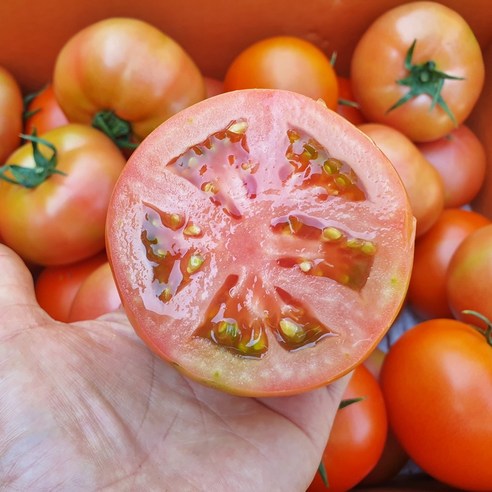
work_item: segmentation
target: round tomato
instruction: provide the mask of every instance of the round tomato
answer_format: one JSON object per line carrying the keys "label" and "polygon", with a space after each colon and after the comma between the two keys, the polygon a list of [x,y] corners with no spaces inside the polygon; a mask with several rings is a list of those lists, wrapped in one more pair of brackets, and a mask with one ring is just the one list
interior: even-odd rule
{"label": "round tomato", "polygon": [[19,136],[22,131],[22,123],[23,101],[21,90],[17,82],[10,72],[4,68],[0,66],[0,165],[3,165],[8,156],[20,145],[20,138]]}
{"label": "round tomato", "polygon": [[410,305],[419,316],[425,319],[441,317],[452,317],[453,315],[449,306],[446,290],[446,277],[449,264],[454,253],[463,240],[474,231],[489,224],[490,220],[477,212],[463,209],[450,209],[443,211],[433,226],[422,236],[417,239],[415,246],[414,263],[407,296]]}
{"label": "round tomato", "polygon": [[102,252],[94,256],[78,262],[66,265],[51,266],[43,268],[37,277],[35,284],[35,290],[36,298],[40,306],[54,319],[63,322],[68,322],[71,307],[76,294],[83,282],[90,274],[107,260],[105,252]]}
{"label": "round tomato", "polygon": [[358,129],[320,102],[291,91],[255,89],[223,93],[176,114],[148,137],[130,159],[115,188],[107,222],[108,254],[124,307],[137,332],[157,354],[194,379],[242,395],[270,395],[291,394],[325,385],[353,369],[379,342],[401,306],[412,263],[414,236],[414,221],[401,180],[387,158]]}
{"label": "round tomato", "polygon": [[492,223],[469,234],[458,247],[452,257],[447,272],[446,289],[449,305],[454,316],[461,320],[477,324],[477,318],[463,313],[463,310],[474,310],[492,320]]}
{"label": "round tomato", "polygon": [[471,112],[481,92],[484,81],[484,63],[480,46],[467,22],[455,11],[437,2],[422,1],[407,3],[386,11],[369,26],[356,45],[351,62],[351,75],[354,94],[368,120],[389,125],[401,131],[413,141],[431,141],[444,136],[465,120]]}
{"label": "round tomato", "polygon": [[461,125],[449,134],[434,141],[417,144],[419,149],[430,163],[435,167],[441,176],[444,186],[445,207],[451,208],[464,206],[473,200],[479,191],[483,183],[487,166],[487,161],[484,146],[472,130],[465,125]]}
{"label": "round tomato", "polygon": [[120,298],[115,284],[109,263],[106,261],[91,272],[83,281],[78,289],[71,305],[68,321],[73,322],[78,321],[95,319],[102,315],[113,311],[119,308],[121,304]]}
{"label": "round tomato", "polygon": [[309,487],[307,492],[336,491],[347,491],[359,483],[374,467],[380,458],[384,447],[388,428],[385,404],[382,392],[377,380],[371,372],[363,365],[359,365],[354,372],[344,394],[342,402],[348,402],[361,398],[361,400],[350,403],[346,406],[342,405],[335,417],[327,444],[322,457],[322,464],[326,472],[328,486],[327,488],[319,472],[315,476],[313,481]]}
{"label": "round tomato", "polygon": [[320,48],[308,41],[294,36],[276,36],[261,40],[249,46],[236,57],[229,66],[225,75],[224,86],[226,91],[241,89],[256,88],[284,89],[297,92],[315,99],[323,99],[329,108],[336,109],[338,98],[338,83],[335,71],[329,59]]}
{"label": "round tomato", "polygon": [[416,233],[417,237],[428,231],[438,218],[444,207],[444,189],[441,177],[437,171],[425,158],[412,141],[399,131],[389,126],[376,123],[366,123],[358,126],[362,131],[371,138],[392,162],[402,180],[408,194],[413,213],[417,221],[417,228]]}
{"label": "round tomato", "polygon": [[338,114],[340,114],[353,124],[357,125],[367,122],[359,108],[352,91],[350,78],[339,76],[337,76],[339,93],[338,102],[336,110]]}
{"label": "round tomato", "polygon": [[108,18],[90,25],[72,36],[61,49],[55,64],[53,82],[56,98],[70,121],[93,125],[107,133],[120,147],[133,147],[163,121],[173,114],[205,97],[205,84],[201,73],[193,61],[180,45],[155,27],[138,19],[124,18]]}
{"label": "round tomato", "polygon": [[58,127],[67,124],[68,120],[66,116],[63,112],[55,96],[53,89],[52,84],[49,84],[40,91],[30,97],[26,109],[24,124],[24,132],[31,135],[35,130],[37,134],[43,134],[50,130]]}
{"label": "round tomato", "polygon": [[0,210],[16,212],[0,214],[0,231],[5,243],[28,261],[46,266],[72,263],[89,257],[103,250],[105,246],[105,220],[111,192],[126,162],[117,146],[100,131],[85,125],[69,124],[52,130],[42,135],[38,141],[26,143],[14,152],[8,160],[11,165],[0,168]]}
{"label": "round tomato", "polygon": [[492,468],[490,464],[490,448],[492,437],[492,348],[488,343],[484,335],[467,324],[451,319],[433,319],[416,325],[408,330],[391,346],[383,364],[380,379],[391,425],[398,439],[415,463],[436,479],[461,490],[492,491]]}

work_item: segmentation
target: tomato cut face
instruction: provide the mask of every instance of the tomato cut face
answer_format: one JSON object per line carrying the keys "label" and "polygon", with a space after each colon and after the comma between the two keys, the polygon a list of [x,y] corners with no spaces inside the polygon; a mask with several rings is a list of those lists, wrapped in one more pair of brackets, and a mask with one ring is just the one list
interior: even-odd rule
{"label": "tomato cut face", "polygon": [[358,365],[380,340],[399,311],[408,283],[413,257],[414,222],[403,186],[393,166],[365,135],[321,103],[290,91],[254,89],[221,94],[182,111],[155,130],[130,158],[115,189],[108,216],[107,239],[108,253],[122,301],[136,332],[158,354],[192,378],[233,393],[256,396],[293,394],[329,383]]}

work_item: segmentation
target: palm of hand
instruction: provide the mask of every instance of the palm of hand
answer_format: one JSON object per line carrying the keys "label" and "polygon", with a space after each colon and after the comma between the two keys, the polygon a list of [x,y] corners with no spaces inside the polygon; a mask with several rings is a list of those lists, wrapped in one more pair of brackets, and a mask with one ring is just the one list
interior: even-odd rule
{"label": "palm of hand", "polygon": [[305,490],[315,471],[346,381],[342,381],[316,391],[293,397],[256,399],[236,397],[213,390],[188,380],[154,356],[136,336],[122,312],[114,313],[97,321],[66,325],[53,321],[35,304],[30,274],[4,249],[0,250],[0,271],[6,272],[4,283],[0,282],[0,465],[0,482],[17,490],[92,490],[106,487],[112,490],[251,490],[288,491]]}

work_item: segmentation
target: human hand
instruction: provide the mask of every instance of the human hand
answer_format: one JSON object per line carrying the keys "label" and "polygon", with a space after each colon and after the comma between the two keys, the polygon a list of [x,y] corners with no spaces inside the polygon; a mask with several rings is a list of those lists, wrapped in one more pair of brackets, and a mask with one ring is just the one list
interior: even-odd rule
{"label": "human hand", "polygon": [[335,414],[348,379],[343,378],[327,387],[296,396],[258,399],[232,396],[189,380],[155,356],[135,334],[123,312],[119,311],[93,321],[65,324],[52,320],[36,303],[31,274],[20,259],[8,248],[0,244],[0,481],[7,490],[63,490],[182,491],[205,490],[228,491],[304,491],[316,471]]}

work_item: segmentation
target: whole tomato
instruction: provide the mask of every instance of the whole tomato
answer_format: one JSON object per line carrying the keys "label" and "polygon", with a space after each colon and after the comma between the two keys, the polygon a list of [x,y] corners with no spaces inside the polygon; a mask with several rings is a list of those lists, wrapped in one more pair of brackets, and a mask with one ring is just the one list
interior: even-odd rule
{"label": "whole tomato", "polygon": [[22,131],[22,123],[23,101],[21,90],[16,80],[10,72],[4,68],[0,66],[0,165],[4,164],[7,158],[21,143],[19,135]]}
{"label": "whole tomato", "polygon": [[29,98],[24,117],[24,133],[31,134],[35,131],[39,134],[43,134],[50,130],[68,123],[68,119],[62,110],[55,96],[51,82],[38,92],[33,94]]}
{"label": "whole tomato", "polygon": [[389,125],[397,129],[414,141],[431,141],[446,135],[469,116],[481,92],[484,81],[484,63],[480,46],[469,25],[458,12],[437,2],[417,1],[403,4],[386,11],[369,26],[356,45],[351,62],[352,88],[362,111],[368,120]]}
{"label": "whole tomato", "polygon": [[492,352],[490,338],[469,325],[454,319],[435,319],[417,324],[404,333],[390,348],[383,363],[380,380],[391,426],[400,443],[415,463],[436,479],[460,490],[491,491],[492,487],[492,468],[489,463],[492,438]]}
{"label": "whole tomato", "polygon": [[[444,210],[431,228],[416,240],[415,247],[413,268],[407,295],[407,299],[413,310],[421,317],[425,319],[440,317],[453,317],[446,293],[447,271],[453,255],[463,240],[474,231],[491,223],[489,219],[475,211],[449,208]],[[460,296],[464,293],[460,291]]]}
{"label": "whole tomato", "polygon": [[226,91],[241,89],[256,88],[283,89],[297,92],[315,99],[322,99],[330,109],[336,109],[338,98],[338,84],[337,77],[330,60],[320,48],[305,39],[293,36],[276,36],[264,39],[252,44],[239,53],[231,63],[227,69],[224,81],[224,87]]}
{"label": "whole tomato", "polygon": [[9,164],[0,169],[0,210],[16,212],[0,214],[0,232],[5,243],[27,261],[46,266],[72,263],[89,257],[103,250],[105,245],[105,224],[108,205],[113,188],[126,162],[121,152],[115,144],[101,132],[86,125],[70,124],[52,130],[19,147],[8,159]]}
{"label": "whole tomato", "polygon": [[54,67],[53,86],[57,100],[70,121],[96,126],[110,136],[119,146],[132,148],[161,123],[175,113],[205,97],[205,86],[202,74],[191,58],[179,44],[155,27],[141,20],[130,18],[108,18],[92,24],[73,35],[60,50]]}
{"label": "whole tomato", "polygon": [[462,124],[447,135],[431,142],[426,142],[416,145],[430,163],[437,169],[443,181],[444,189],[445,207],[451,208],[464,206],[473,200],[483,185],[487,165],[487,161],[484,146],[473,131],[467,126]]}
{"label": "whole tomato", "polygon": [[376,123],[364,123],[358,127],[374,141],[390,160],[393,164],[402,180],[408,194],[413,213],[417,221],[416,237],[420,236],[430,229],[438,218],[444,207],[444,188],[441,177],[437,171],[425,158],[413,142],[402,133],[394,128],[387,125]]}
{"label": "whole tomato", "polygon": [[476,317],[464,314],[463,310],[474,310],[492,320],[492,223],[469,234],[458,247],[452,257],[447,272],[446,289],[449,305],[454,316],[461,320],[472,323],[477,323]]}
{"label": "whole tomato", "polygon": [[[313,481],[309,487],[307,492],[336,491],[345,491],[357,485],[375,466],[382,454],[387,434],[387,419],[384,398],[377,379],[364,365],[360,365],[354,371],[343,397],[342,404],[335,417],[327,444],[322,457],[322,464],[326,472],[328,486],[327,488],[319,472],[315,476]],[[348,402],[361,398],[344,407],[343,401]]]}

